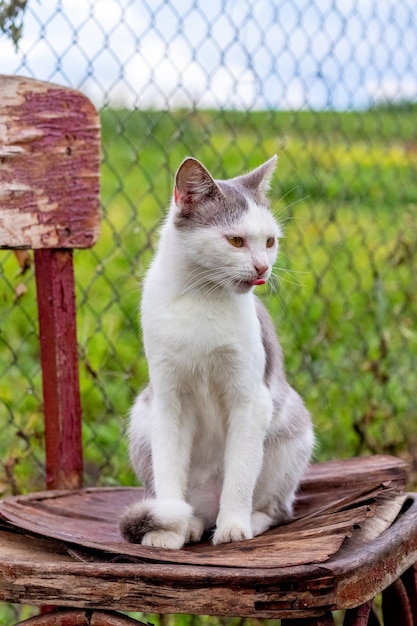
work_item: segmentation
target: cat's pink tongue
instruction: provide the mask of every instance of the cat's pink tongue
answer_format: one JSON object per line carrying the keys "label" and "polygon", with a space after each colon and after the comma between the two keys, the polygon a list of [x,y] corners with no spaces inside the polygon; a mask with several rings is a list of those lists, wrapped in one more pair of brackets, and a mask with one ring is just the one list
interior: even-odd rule
{"label": "cat's pink tongue", "polygon": [[265,279],[257,278],[259,279],[255,279],[249,282],[253,286],[257,286],[262,285],[266,283],[266,281]]}

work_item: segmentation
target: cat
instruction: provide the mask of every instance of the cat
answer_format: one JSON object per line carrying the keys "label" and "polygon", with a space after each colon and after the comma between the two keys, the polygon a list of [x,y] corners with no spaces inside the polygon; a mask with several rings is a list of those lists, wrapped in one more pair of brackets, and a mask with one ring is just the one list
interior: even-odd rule
{"label": "cat", "polygon": [[270,315],[253,292],[255,287],[265,283],[271,274],[282,232],[268,206],[267,193],[277,160],[276,156],[247,174],[227,180],[215,180],[199,161],[191,157],[185,159],[177,171],[172,201],[156,254],[144,281],[141,312],[145,351],[149,367],[150,383],[138,397],[131,411],[129,433],[131,462],[147,493],[147,498],[129,505],[121,515],[120,530],[127,542],[179,550],[186,542],[199,541],[205,531],[214,531],[211,542],[218,544],[249,539],[290,518],[297,488],[310,459],[314,441],[311,418],[301,398],[286,380],[281,350]]}

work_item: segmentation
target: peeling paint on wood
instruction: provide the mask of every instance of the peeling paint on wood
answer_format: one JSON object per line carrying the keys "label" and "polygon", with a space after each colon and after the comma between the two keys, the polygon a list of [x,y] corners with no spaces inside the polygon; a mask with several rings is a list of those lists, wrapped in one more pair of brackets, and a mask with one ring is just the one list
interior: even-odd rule
{"label": "peeling paint on wood", "polygon": [[73,489],[82,486],[83,461],[82,456],[81,425],[82,417],[78,373],[78,362],[76,332],[76,315],[72,250],[51,250],[35,250],[35,267],[39,320],[45,425],[46,483],[49,489],[60,488]]}
{"label": "peeling paint on wood", "polygon": [[99,235],[100,214],[99,193],[100,126],[97,112],[91,102],[83,95],[76,91],[47,83],[19,77],[0,76],[0,248],[84,248],[93,246]]}

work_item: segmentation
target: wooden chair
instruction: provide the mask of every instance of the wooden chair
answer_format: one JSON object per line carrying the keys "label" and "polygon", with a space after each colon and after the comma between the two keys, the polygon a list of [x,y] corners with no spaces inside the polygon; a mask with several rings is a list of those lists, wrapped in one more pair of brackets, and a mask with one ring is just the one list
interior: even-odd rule
{"label": "wooden chair", "polygon": [[0,248],[34,249],[43,378],[47,491],[4,499],[0,504],[0,601],[55,607],[24,622],[27,626],[125,626],[138,623],[119,611],[200,614],[282,619],[282,624],[321,626],[333,624],[332,610],[345,608],[344,626],[378,624],[371,600],[382,591],[385,625],[417,626],[417,592],[415,563],[417,559],[417,495],[406,493],[406,466],[400,459],[378,456],[312,465],[301,487],[294,521],[250,541],[213,547],[208,541],[175,552],[126,544],[118,533],[118,511],[135,497],[143,497],[141,488],[82,488],[81,410],[78,376],[72,249],[93,246],[99,230],[99,118],[89,100],[73,90],[24,78],[4,76],[0,78]]}

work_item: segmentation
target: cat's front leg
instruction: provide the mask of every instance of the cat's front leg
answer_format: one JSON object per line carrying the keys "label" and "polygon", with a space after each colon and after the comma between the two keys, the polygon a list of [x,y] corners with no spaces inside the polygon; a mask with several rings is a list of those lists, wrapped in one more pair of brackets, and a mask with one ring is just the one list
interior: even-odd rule
{"label": "cat's front leg", "polygon": [[193,436],[192,423],[187,417],[185,410],[176,393],[165,390],[155,397],[152,409],[152,453],[154,488],[156,498],[155,507],[158,512],[158,525],[143,536],[142,544],[150,546],[180,549],[188,540],[196,540],[197,531],[192,508],[185,500],[187,488],[192,436]]}
{"label": "cat's front leg", "polygon": [[193,434],[191,420],[187,419],[187,416],[177,395],[173,392],[160,392],[155,394],[151,415],[152,422],[151,439],[154,489],[157,499],[177,499],[184,500],[187,490],[192,438]]}
{"label": "cat's front leg", "polygon": [[224,479],[216,528],[213,538],[213,543],[218,544],[249,539],[253,537],[251,521],[253,495],[257,479],[261,470],[263,459],[263,445],[267,428],[272,414],[272,404],[269,392],[263,387],[255,403],[252,399],[248,399],[235,406],[231,412],[225,450]]}

